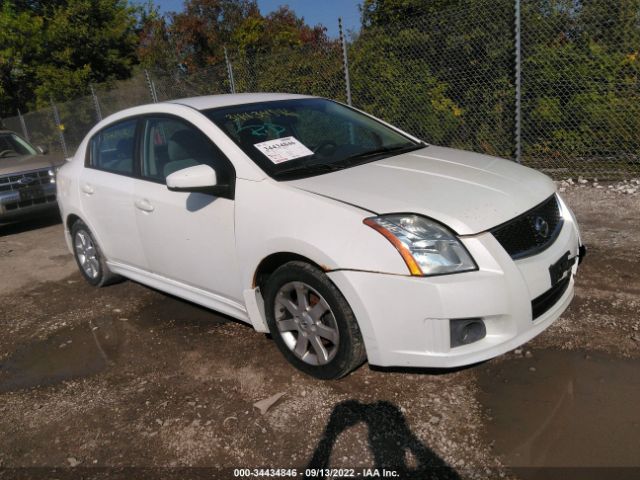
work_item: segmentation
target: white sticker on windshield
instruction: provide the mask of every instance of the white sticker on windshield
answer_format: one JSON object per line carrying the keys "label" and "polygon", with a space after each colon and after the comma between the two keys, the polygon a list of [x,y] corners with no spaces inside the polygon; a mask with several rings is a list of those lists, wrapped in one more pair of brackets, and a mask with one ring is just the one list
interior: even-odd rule
{"label": "white sticker on windshield", "polygon": [[306,156],[313,155],[313,152],[293,136],[262,142],[253,145],[275,164],[277,164]]}

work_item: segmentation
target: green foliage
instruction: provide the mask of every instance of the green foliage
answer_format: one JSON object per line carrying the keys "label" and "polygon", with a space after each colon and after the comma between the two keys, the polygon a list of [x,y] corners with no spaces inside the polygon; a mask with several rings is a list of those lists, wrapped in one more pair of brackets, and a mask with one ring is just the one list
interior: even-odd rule
{"label": "green foliage", "polygon": [[[183,12],[169,14],[170,22],[158,15],[152,4],[145,9],[141,21],[141,46],[138,51],[141,63],[148,67],[163,68],[167,67],[175,69],[179,66],[188,72],[192,73],[224,61],[224,48],[234,55],[238,52],[242,53],[244,59],[253,62],[252,56],[271,53],[309,46],[319,47],[327,43],[325,30],[322,26],[310,27],[288,7],[281,7],[265,16],[261,15],[255,0],[186,0]],[[169,57],[174,64],[170,66],[162,61]]]}
{"label": "green foliage", "polygon": [[45,2],[9,1],[4,1],[0,16],[0,103],[3,115],[13,114],[17,108],[43,107],[49,103],[51,97],[59,100],[77,96],[87,92],[89,84],[128,78],[136,61],[135,51],[138,39],[136,33],[136,11],[124,0],[74,0]]}
{"label": "green foliage", "polygon": [[572,1],[549,0],[545,2],[526,2],[523,14],[528,19],[523,37],[536,40],[528,42],[523,64],[523,123],[524,155],[530,158],[603,158],[614,157],[625,151],[637,154],[640,148],[640,0],[626,0],[615,2],[596,0],[582,3],[577,10]]}
{"label": "green foliage", "polygon": [[220,62],[224,61],[224,47],[230,40],[244,25],[251,26],[245,22],[247,18],[260,16],[255,0],[186,0],[183,12],[171,14],[171,25],[169,32],[178,59],[190,72]]}
{"label": "green foliage", "polygon": [[435,78],[427,62],[420,58],[403,56],[402,51],[408,39],[414,39],[422,34],[411,30],[404,30],[395,37],[366,32],[357,40],[350,51],[354,103],[360,108],[395,124],[400,125],[417,135],[439,142],[446,142],[455,128],[461,124],[462,109],[446,95],[447,85]]}
{"label": "green foliage", "polygon": [[442,0],[431,2],[415,0],[365,0],[362,8],[363,27],[350,52],[355,105],[373,112],[428,141],[510,156],[512,147],[513,110],[512,51],[508,33],[512,28],[512,13],[507,2],[486,3],[469,0]]}
{"label": "green foliage", "polygon": [[360,8],[362,15],[362,23],[364,28],[393,26],[418,16],[425,17],[434,15],[437,16],[444,11],[453,7],[460,7],[463,2],[456,0],[432,0],[428,1],[420,0],[365,0]]}
{"label": "green foliage", "polygon": [[5,2],[0,11],[0,114],[14,113],[18,108],[24,109],[36,85],[35,75],[38,61],[42,53],[42,29],[43,21],[41,17],[33,16],[26,12],[19,12],[9,2]]}
{"label": "green foliage", "polygon": [[[426,140],[504,156],[513,155],[515,121],[513,2],[464,0],[364,0],[362,8],[363,26],[350,51],[355,104],[403,127]],[[637,161],[640,150],[640,0],[594,0],[579,2],[572,0],[522,0],[522,139],[524,159],[543,167],[545,159],[612,159],[624,152]]]}
{"label": "green foliage", "polygon": [[[232,63],[237,91],[280,91],[308,93],[346,101],[340,41],[328,38],[323,26],[310,26],[286,6],[262,16],[254,0],[186,0],[183,12],[161,15],[152,0],[145,6],[134,9],[123,0],[5,0],[0,10],[0,115],[12,115],[16,110],[48,105],[50,97],[61,100],[87,93],[88,84],[129,78],[137,63],[151,70],[161,99],[230,91],[224,55],[225,46]],[[362,0],[362,29],[352,37],[348,50],[353,104],[413,133],[428,141],[508,157],[514,154],[515,112],[514,3],[510,0]],[[604,162],[624,155],[638,164],[640,148],[640,0],[522,0],[522,150],[525,161],[543,167],[549,159]],[[143,80],[114,94],[100,93],[107,113],[141,101],[146,88]],[[61,106],[62,119],[77,118],[82,127],[66,130],[69,137],[79,138],[93,120],[90,101]]]}
{"label": "green foliage", "polygon": [[158,7],[150,0],[149,2],[141,8],[139,24],[139,42],[137,48],[137,56],[143,68],[154,68],[166,70],[174,69],[179,63],[174,43],[170,33],[170,27],[165,16],[161,14]]}
{"label": "green foliage", "polygon": [[279,49],[273,52],[253,54],[245,52],[234,59],[234,72],[238,91],[254,91],[285,92],[309,94],[342,100],[345,100],[344,78],[341,66],[341,54],[338,44],[334,42],[325,45],[320,48],[312,48],[308,46],[295,49]]}

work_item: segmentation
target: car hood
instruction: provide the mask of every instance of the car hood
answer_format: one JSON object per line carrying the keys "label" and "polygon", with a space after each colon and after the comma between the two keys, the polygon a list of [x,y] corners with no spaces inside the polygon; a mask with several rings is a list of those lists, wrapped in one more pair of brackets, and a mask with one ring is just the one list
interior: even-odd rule
{"label": "car hood", "polygon": [[297,188],[353,205],[378,214],[407,212],[421,214],[443,223],[460,235],[479,233],[505,222],[537,205],[555,192],[555,185],[550,178],[536,171],[511,161],[476,153],[431,145],[423,149],[323,175],[287,182]]}
{"label": "car hood", "polygon": [[23,155],[21,156],[0,158],[0,175],[14,174],[32,170],[49,168],[54,166],[58,166],[64,163],[64,160],[54,155]]}

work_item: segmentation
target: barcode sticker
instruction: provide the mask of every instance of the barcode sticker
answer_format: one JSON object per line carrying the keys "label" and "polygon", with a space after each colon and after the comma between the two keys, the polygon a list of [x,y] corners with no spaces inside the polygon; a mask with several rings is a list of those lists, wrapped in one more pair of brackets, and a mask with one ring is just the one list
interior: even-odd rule
{"label": "barcode sticker", "polygon": [[275,164],[277,164],[303,157],[313,155],[313,152],[293,136],[291,136],[259,143],[253,145]]}

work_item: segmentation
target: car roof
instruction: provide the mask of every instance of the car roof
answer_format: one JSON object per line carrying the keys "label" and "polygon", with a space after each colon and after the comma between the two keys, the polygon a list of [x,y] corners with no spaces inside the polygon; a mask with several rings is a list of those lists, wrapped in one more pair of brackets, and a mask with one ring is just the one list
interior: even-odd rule
{"label": "car roof", "polygon": [[215,108],[254,103],[282,100],[308,98],[313,98],[312,96],[295,94],[273,93],[241,93],[237,94],[228,94],[201,96],[171,100],[165,103],[182,104],[200,110],[205,110]]}

